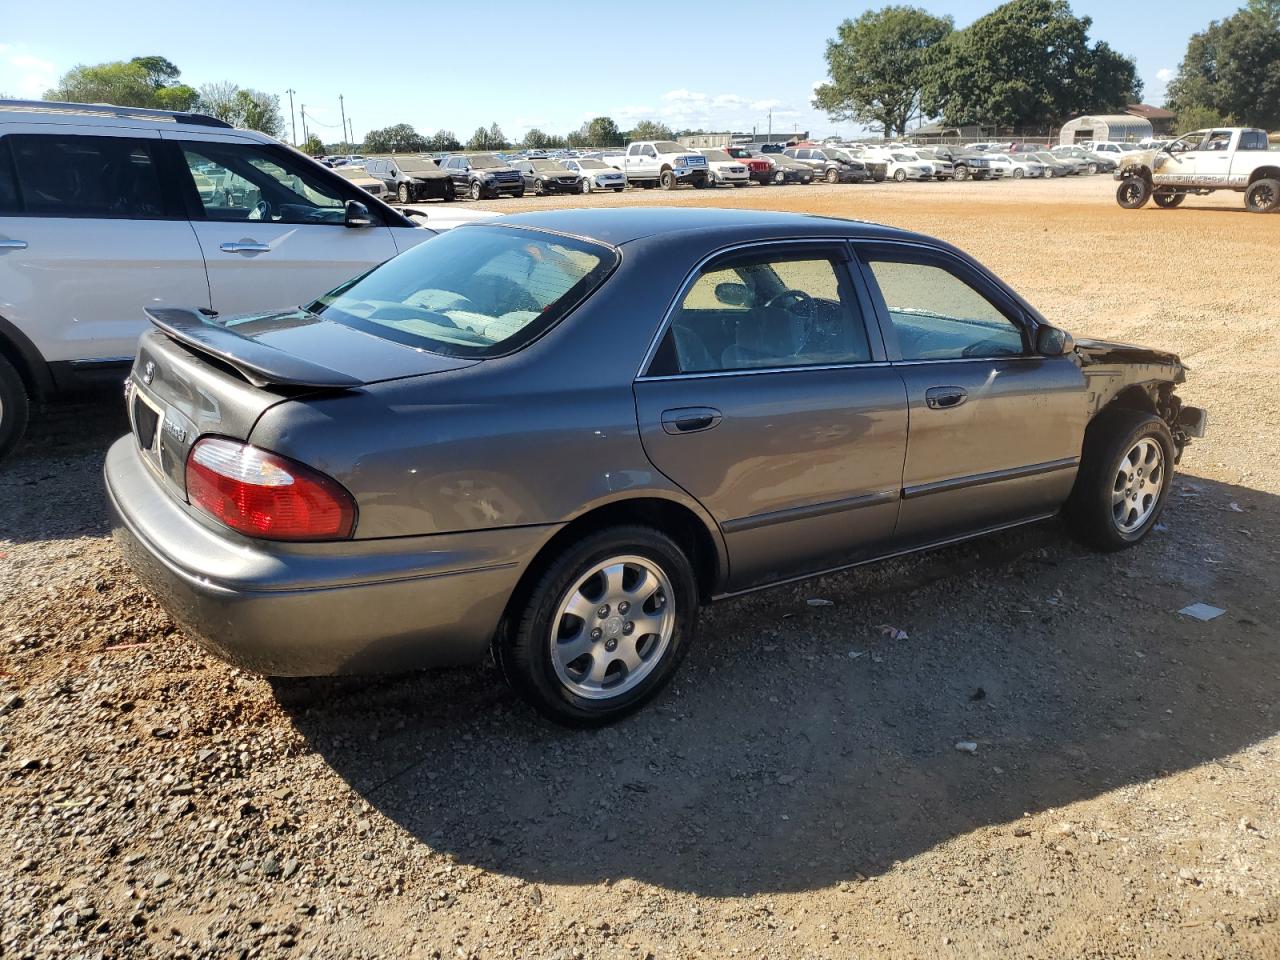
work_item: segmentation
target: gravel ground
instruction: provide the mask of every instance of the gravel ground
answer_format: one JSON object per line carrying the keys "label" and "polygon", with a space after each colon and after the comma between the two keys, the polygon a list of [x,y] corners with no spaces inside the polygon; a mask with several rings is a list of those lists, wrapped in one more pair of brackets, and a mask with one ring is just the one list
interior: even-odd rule
{"label": "gravel ground", "polygon": [[[139,587],[108,538],[99,475],[104,448],[126,427],[117,401],[51,410],[0,474],[0,833],[0,957],[807,958],[811,957],[1280,958],[1280,584],[1278,422],[1280,282],[1273,267],[1280,220],[1244,214],[1236,195],[1189,201],[1180,211],[1120,211],[1107,178],[1047,183],[821,186],[591,197],[590,204],[668,202],[780,208],[864,217],[937,234],[971,251],[1069,329],[1177,349],[1193,368],[1183,396],[1211,408],[1211,437],[1189,448],[1162,526],[1141,549],[1103,558],[1072,544],[1056,523],[717,606],[675,684],[642,715],[603,732],[573,733],[546,725],[507,693],[490,667],[367,681],[265,681],[203,656]],[[1228,609],[1205,624],[1176,614],[1196,600]],[[576,199],[495,202],[504,211],[581,203]]]}

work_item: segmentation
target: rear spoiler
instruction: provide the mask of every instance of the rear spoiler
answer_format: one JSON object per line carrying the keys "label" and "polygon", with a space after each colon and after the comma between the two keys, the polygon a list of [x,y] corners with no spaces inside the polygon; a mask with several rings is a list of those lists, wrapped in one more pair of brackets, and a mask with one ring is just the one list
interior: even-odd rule
{"label": "rear spoiler", "polygon": [[185,308],[145,308],[145,312],[152,324],[167,336],[180,344],[229,364],[256,387],[281,386],[344,389],[362,386],[363,381],[324,366],[242,336],[227,326],[214,322],[197,310]]}

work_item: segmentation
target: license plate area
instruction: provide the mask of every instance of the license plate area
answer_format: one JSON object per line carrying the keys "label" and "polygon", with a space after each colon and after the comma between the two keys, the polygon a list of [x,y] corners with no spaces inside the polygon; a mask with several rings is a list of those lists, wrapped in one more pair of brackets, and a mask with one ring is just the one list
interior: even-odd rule
{"label": "license plate area", "polygon": [[134,435],[145,458],[157,469],[160,465],[160,438],[163,421],[163,412],[158,404],[150,399],[135,384],[130,410]]}

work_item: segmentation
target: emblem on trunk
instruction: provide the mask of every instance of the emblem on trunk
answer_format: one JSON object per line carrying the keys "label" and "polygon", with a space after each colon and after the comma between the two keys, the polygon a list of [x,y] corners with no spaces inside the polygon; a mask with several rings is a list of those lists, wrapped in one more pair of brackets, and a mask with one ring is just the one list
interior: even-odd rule
{"label": "emblem on trunk", "polygon": [[144,368],[142,379],[145,385],[151,385],[153,381],[155,373],[155,364],[151,361],[147,361]]}

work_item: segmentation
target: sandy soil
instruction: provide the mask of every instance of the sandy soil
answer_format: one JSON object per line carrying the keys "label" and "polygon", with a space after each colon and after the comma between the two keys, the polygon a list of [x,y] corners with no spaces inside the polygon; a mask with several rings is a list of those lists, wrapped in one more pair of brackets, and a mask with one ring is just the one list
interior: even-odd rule
{"label": "sandy soil", "polygon": [[[126,427],[114,402],[52,410],[0,474],[0,957],[687,957],[1280,958],[1280,457],[1280,286],[1275,267],[1280,218],[1245,214],[1237,195],[1192,200],[1180,211],[1118,209],[1109,178],[1048,182],[789,187],[590,197],[590,204],[679,203],[786,209],[873,219],[938,235],[972,252],[1069,330],[1176,349],[1193,368],[1182,395],[1211,409],[1211,436],[1188,449],[1161,529],[1138,550],[1103,558],[1074,545],[1055,524],[759,595],[710,610],[702,638],[669,691],[639,717],[599,733],[571,733],[543,724],[505,690],[490,667],[363,682],[267,682],[202,656],[137,585],[107,536],[99,473],[104,447]],[[1176,613],[1196,600],[1227,608],[1226,616],[1201,624]],[[538,209],[582,199],[497,201],[494,210]],[[879,625],[902,627],[910,639],[888,640]]]}

